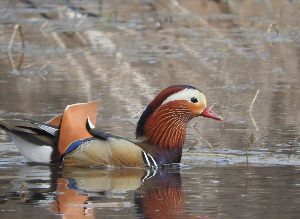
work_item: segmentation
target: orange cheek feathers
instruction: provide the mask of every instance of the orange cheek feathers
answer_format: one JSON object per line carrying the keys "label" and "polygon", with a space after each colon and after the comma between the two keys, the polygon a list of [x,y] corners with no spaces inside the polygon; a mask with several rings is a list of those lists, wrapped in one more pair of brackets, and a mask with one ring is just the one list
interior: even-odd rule
{"label": "orange cheek feathers", "polygon": [[206,104],[202,102],[197,102],[199,103],[189,103],[189,108],[191,112],[192,116],[197,117],[195,116],[200,116],[201,114],[204,110],[206,106]]}

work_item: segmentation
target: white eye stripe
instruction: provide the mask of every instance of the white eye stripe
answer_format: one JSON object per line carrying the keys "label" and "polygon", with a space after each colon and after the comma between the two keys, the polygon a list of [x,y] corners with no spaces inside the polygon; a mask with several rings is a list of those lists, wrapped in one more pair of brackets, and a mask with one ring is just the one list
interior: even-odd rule
{"label": "white eye stripe", "polygon": [[194,89],[187,88],[171,95],[163,101],[162,105],[163,105],[172,101],[179,100],[186,100],[190,102],[191,102],[191,98],[197,98],[198,102],[200,102],[204,101],[206,104],[206,100],[203,94],[199,91]]}

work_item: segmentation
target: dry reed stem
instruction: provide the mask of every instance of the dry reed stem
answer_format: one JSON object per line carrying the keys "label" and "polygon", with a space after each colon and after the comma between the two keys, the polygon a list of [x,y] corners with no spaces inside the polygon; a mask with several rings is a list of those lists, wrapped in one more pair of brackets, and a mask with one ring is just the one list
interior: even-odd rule
{"label": "dry reed stem", "polygon": [[260,91],[261,90],[257,90],[255,95],[249,107],[248,111],[251,112],[253,111],[253,106],[255,102]]}
{"label": "dry reed stem", "polygon": [[40,30],[44,37],[48,36],[47,35],[47,34],[44,30],[48,24],[49,21],[48,20],[46,21],[41,25]]}
{"label": "dry reed stem", "polygon": [[279,33],[279,29],[278,29],[276,24],[275,23],[271,23],[268,27],[268,28],[265,34],[269,34],[272,30],[276,30],[275,31],[278,36]]}
{"label": "dry reed stem", "polygon": [[87,17],[87,15],[83,15],[79,21],[76,25],[76,28],[79,28],[83,22],[84,22]]}
{"label": "dry reed stem", "polygon": [[215,148],[207,139],[203,137],[200,130],[197,126],[195,122],[194,129],[196,129],[196,131],[197,131],[199,136],[207,143],[210,148],[214,149]]}
{"label": "dry reed stem", "polygon": [[[18,24],[17,23],[14,27],[14,29],[11,37],[10,40],[8,47],[8,54],[10,62],[14,71],[15,69],[20,70],[22,65],[24,62],[24,50],[25,46],[24,39],[24,34],[22,30],[22,26]],[[17,67],[16,68],[15,63],[12,56],[12,48],[17,32],[19,33],[19,37],[21,44],[21,49],[19,57],[19,59]]]}
{"label": "dry reed stem", "polygon": [[140,115],[141,113],[142,115],[142,111],[143,113],[146,108],[144,108],[137,113],[132,116],[131,119],[133,119]]}
{"label": "dry reed stem", "polygon": [[254,118],[252,113],[253,111],[253,107],[256,100],[260,91],[261,90],[257,90],[255,95],[254,98],[253,98],[248,110],[250,118],[251,118],[252,123],[255,128],[256,131],[259,131],[259,127],[258,127],[256,122]]}

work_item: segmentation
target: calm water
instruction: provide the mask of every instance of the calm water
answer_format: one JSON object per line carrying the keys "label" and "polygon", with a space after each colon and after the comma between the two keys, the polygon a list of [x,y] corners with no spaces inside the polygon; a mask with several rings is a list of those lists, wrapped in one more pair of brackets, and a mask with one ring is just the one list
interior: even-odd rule
{"label": "calm water", "polygon": [[[257,1],[215,1],[211,0],[195,1],[99,1],[72,1],[2,0],[0,6],[0,116],[6,118],[21,116],[44,120],[62,111],[67,104],[100,99],[101,105],[97,126],[114,134],[133,139],[135,126],[140,112],[159,90],[173,84],[190,84],[199,88],[206,94],[209,104],[215,104],[215,110],[225,118],[224,123],[198,118],[190,122],[183,158],[183,165],[166,168],[156,173],[138,169],[69,169],[57,170],[48,166],[27,165],[7,135],[0,129],[0,218],[32,217],[63,218],[204,218],[300,218],[300,6],[299,1],[279,1],[275,0]],[[17,34],[9,56],[7,49],[15,23],[21,24],[25,38],[25,58],[21,69],[17,69],[21,45]],[[250,114],[249,108],[258,89],[259,93]]]}

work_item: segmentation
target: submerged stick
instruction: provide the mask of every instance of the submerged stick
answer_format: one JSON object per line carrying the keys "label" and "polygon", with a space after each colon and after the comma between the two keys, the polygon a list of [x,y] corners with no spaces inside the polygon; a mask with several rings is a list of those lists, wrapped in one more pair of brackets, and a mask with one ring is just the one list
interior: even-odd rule
{"label": "submerged stick", "polygon": [[252,123],[255,128],[255,129],[258,133],[259,129],[259,128],[253,116],[252,111],[249,111],[249,113]]}
{"label": "submerged stick", "polygon": [[[14,27],[14,29],[11,37],[10,40],[8,47],[8,53],[9,59],[11,63],[13,69],[21,69],[22,64],[24,63],[24,51],[25,45],[24,40],[24,36],[21,25],[17,24]],[[19,59],[17,67],[15,67],[15,63],[12,57],[12,48],[17,32],[19,33],[19,37],[21,44],[21,49],[19,57]]]}

